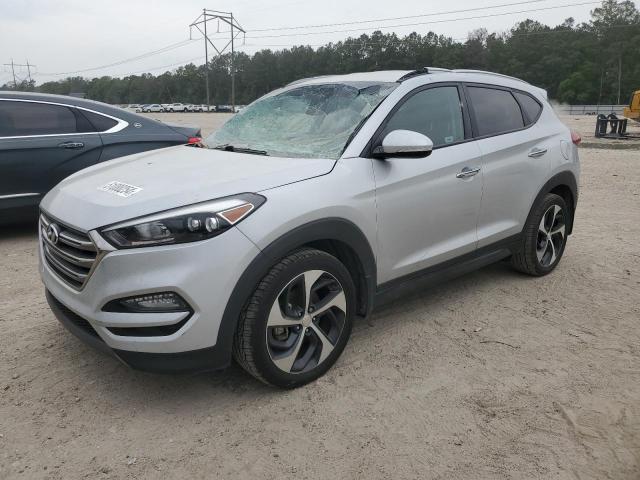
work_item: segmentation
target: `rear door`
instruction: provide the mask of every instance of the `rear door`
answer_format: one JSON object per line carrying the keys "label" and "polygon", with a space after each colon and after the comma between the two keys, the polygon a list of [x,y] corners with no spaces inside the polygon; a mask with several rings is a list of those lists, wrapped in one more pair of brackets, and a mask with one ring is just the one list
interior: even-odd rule
{"label": "rear door", "polygon": [[37,205],[44,194],[64,178],[77,171],[97,163],[103,146],[100,137],[93,126],[79,110],[71,106],[36,101],[0,99],[0,190],[0,209],[30,205]]}
{"label": "rear door", "polygon": [[538,101],[525,92],[497,86],[481,84],[466,84],[465,89],[469,104],[474,132],[482,155],[482,171],[484,183],[481,209],[478,221],[478,248],[509,238],[521,232],[533,199],[542,186],[550,168],[549,153],[556,145],[549,133],[536,123],[542,109]]}

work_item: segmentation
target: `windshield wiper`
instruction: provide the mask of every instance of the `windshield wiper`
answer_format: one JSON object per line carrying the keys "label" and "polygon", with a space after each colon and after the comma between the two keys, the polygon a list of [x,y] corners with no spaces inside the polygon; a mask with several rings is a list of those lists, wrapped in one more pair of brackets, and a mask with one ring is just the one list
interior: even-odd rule
{"label": "windshield wiper", "polygon": [[212,148],[227,151],[252,154],[268,156],[267,151],[249,148],[247,147],[237,147],[233,145],[229,144],[221,144]]}

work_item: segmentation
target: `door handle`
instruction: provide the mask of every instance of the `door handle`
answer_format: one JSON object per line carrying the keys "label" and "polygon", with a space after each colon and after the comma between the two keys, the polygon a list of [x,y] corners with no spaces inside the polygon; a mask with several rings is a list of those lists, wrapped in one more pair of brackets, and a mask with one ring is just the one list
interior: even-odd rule
{"label": "door handle", "polygon": [[468,167],[464,167],[460,172],[456,174],[456,178],[462,179],[475,176],[481,169],[480,167],[474,168],[472,169]]}
{"label": "door handle", "polygon": [[84,143],[80,142],[65,142],[58,145],[59,148],[72,149],[84,148]]}
{"label": "door handle", "polygon": [[535,147],[528,153],[528,157],[535,158],[540,157],[547,153],[547,149],[545,148],[539,148]]}

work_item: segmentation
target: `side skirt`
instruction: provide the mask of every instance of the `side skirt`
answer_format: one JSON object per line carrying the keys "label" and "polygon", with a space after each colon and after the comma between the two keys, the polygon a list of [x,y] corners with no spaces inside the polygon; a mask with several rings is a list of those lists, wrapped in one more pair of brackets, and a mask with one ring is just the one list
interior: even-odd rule
{"label": "side skirt", "polygon": [[519,247],[521,240],[521,233],[513,236],[464,255],[384,283],[377,287],[374,303],[375,308],[395,300],[403,296],[423,290],[429,287],[452,279],[509,257]]}

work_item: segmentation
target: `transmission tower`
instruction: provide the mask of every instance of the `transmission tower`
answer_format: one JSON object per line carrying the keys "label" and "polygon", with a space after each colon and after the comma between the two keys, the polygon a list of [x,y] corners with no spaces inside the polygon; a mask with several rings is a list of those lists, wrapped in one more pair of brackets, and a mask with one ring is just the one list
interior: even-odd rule
{"label": "transmission tower", "polygon": [[[27,68],[29,84],[32,80],[31,75],[31,68],[36,66],[29,63],[28,59],[26,64],[19,64],[15,63],[12,58],[10,63],[3,64],[3,66],[11,67],[11,70],[13,78],[14,89],[18,90],[17,89],[18,85],[17,80],[17,76],[15,71],[16,67],[25,67]],[[21,81],[25,79],[23,78]]]}
{"label": "transmission tower", "polygon": [[[210,45],[216,52],[219,57],[230,47],[231,55],[231,63],[230,67],[231,71],[231,99],[233,111],[235,112],[235,69],[234,60],[235,48],[234,44],[237,37],[246,33],[231,12],[223,12],[204,8],[199,16],[189,25],[190,33],[190,39],[193,28],[195,28],[204,36],[205,56],[205,74],[207,105],[210,106],[209,79],[209,69],[208,46]],[[208,22],[218,20],[218,27],[216,33],[228,33],[226,32],[220,32],[220,22],[223,22],[224,27],[228,26],[230,35],[228,42],[222,48],[218,48],[208,35],[207,26]]]}

